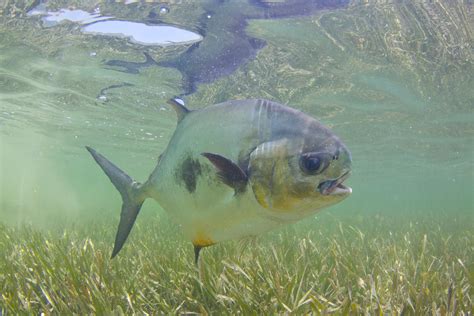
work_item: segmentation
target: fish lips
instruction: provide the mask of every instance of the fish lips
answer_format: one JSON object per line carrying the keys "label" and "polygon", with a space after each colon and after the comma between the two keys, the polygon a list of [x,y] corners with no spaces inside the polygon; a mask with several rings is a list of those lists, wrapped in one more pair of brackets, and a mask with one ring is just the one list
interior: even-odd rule
{"label": "fish lips", "polygon": [[343,183],[350,175],[350,171],[348,171],[345,173],[340,177],[336,179],[332,180],[327,180],[320,183],[317,188],[322,195],[344,195],[352,193],[352,189],[349,187],[343,184]]}

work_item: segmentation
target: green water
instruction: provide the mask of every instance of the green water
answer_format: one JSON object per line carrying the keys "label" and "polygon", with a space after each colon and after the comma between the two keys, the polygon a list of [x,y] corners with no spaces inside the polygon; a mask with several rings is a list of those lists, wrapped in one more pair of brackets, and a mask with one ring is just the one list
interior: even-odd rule
{"label": "green water", "polygon": [[[369,6],[353,2],[348,9],[318,12],[311,16],[272,20],[251,20],[245,32],[268,42],[258,55],[233,73],[210,84],[199,85],[197,91],[185,98],[191,110],[229,99],[266,98],[295,107],[319,119],[341,137],[353,154],[353,173],[347,184],[353,188],[352,197],[322,212],[334,218],[361,218],[361,231],[370,226],[371,219],[388,216],[396,227],[400,219],[428,220],[437,217],[454,231],[458,228],[466,232],[474,228],[474,128],[473,6],[467,3],[383,4],[376,1]],[[176,125],[175,113],[164,103],[168,98],[181,93],[181,75],[177,70],[155,66],[142,69],[139,75],[123,73],[104,66],[103,60],[116,59],[143,61],[143,51],[149,51],[157,61],[173,53],[170,49],[140,47],[121,40],[81,34],[70,22],[47,29],[42,28],[39,21],[25,16],[12,17],[4,12],[0,19],[0,221],[10,227],[20,226],[26,223],[41,229],[79,226],[97,218],[107,222],[112,236],[120,211],[120,197],[83,147],[87,145],[97,149],[137,180],[145,180],[156,164],[158,156],[166,147]],[[148,201],[137,221],[140,226],[148,218],[165,215],[156,202]],[[106,103],[96,98],[102,88],[124,82],[134,85],[108,90]],[[185,13],[172,18],[183,23]],[[112,239],[103,241],[111,246]],[[473,242],[471,238],[468,243],[472,250]]]}
{"label": "green water", "polygon": [[[365,23],[372,22],[365,14],[368,8],[323,13],[317,16],[278,20],[253,20],[246,32],[267,41],[267,47],[253,60],[233,74],[208,85],[201,85],[196,93],[188,97],[187,104],[194,109],[228,99],[251,97],[269,98],[303,110],[330,126],[345,142],[352,152],[355,167],[349,184],[355,189],[352,197],[331,211],[344,213],[377,212],[401,213],[462,212],[473,214],[473,86],[472,49],[465,48],[462,56],[436,56],[427,61],[423,51],[401,51],[373,39],[367,49],[354,47],[353,41],[342,38],[341,32],[352,28],[341,24],[340,20],[348,24],[357,19]],[[93,37],[74,32],[63,34],[71,25],[66,23],[51,29],[41,29],[38,22],[27,18],[12,19],[4,16],[0,41],[0,55],[1,219],[11,222],[49,222],[59,217],[74,218],[95,214],[99,209],[119,208],[119,200],[108,182],[98,170],[84,149],[85,144],[97,148],[136,178],[144,180],[155,165],[158,156],[166,146],[176,124],[175,116],[165,104],[167,98],[180,94],[180,73],[174,69],[155,67],[145,68],[138,76],[104,68],[102,60],[116,58],[141,61],[140,47],[131,47],[103,37]],[[95,99],[101,88],[124,82],[134,85],[107,91],[108,102]],[[458,45],[472,45],[472,31],[456,40]],[[371,40],[363,27],[349,35]],[[399,16],[387,9],[387,16],[377,18],[388,23]],[[406,42],[424,42],[429,40],[415,37]],[[153,51],[158,59],[164,54],[158,48]]]}

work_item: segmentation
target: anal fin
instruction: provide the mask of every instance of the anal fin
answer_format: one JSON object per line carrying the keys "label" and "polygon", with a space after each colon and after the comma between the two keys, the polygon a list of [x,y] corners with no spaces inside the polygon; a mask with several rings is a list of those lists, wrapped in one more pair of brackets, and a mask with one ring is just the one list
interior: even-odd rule
{"label": "anal fin", "polygon": [[194,245],[194,254],[195,256],[194,261],[196,266],[198,266],[199,259],[199,255],[202,248],[201,246]]}

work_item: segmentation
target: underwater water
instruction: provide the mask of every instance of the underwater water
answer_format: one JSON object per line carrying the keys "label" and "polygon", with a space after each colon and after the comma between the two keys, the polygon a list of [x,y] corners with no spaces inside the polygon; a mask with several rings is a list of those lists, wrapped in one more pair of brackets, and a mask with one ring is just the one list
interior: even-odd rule
{"label": "underwater water", "polygon": [[[301,1],[202,1],[100,3],[91,1],[47,1],[42,5],[52,12],[73,8],[123,21],[172,26],[198,34],[202,42],[190,45],[189,39],[169,45],[142,45],[124,36],[85,35],[82,24],[67,19],[46,28],[40,15],[28,14],[38,3],[0,1],[0,229],[0,312],[154,313],[318,313],[472,314],[474,273],[474,127],[473,4],[465,1],[402,2],[372,1],[308,1],[303,7]],[[232,99],[265,98],[297,108],[321,121],[343,140],[353,155],[352,175],[346,182],[353,190],[351,197],[297,224],[268,233],[254,241],[229,241],[203,250],[200,272],[194,267],[192,247],[175,224],[170,222],[158,203],[147,200],[126,245],[116,259],[109,260],[120,212],[121,198],[83,146],[92,146],[140,182],[146,180],[176,128],[176,114],[165,102],[173,96],[181,96],[191,110]]]}

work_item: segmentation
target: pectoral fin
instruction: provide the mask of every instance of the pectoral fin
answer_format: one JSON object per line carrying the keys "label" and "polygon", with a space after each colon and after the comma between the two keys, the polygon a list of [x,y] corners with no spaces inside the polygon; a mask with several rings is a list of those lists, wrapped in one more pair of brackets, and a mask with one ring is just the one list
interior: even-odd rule
{"label": "pectoral fin", "polygon": [[220,180],[227,185],[233,188],[237,194],[238,193],[244,192],[248,182],[248,178],[245,172],[237,165],[229,159],[217,154],[209,153],[202,153],[202,155],[208,159],[218,170],[217,174]]}

